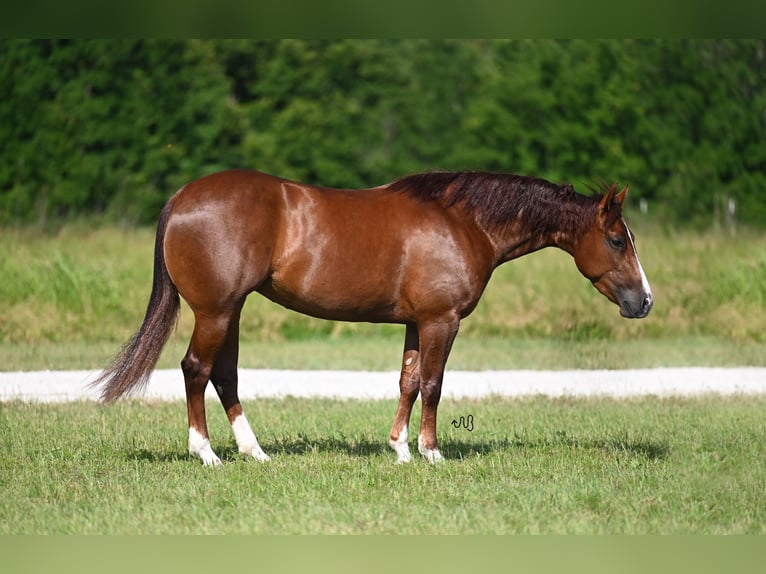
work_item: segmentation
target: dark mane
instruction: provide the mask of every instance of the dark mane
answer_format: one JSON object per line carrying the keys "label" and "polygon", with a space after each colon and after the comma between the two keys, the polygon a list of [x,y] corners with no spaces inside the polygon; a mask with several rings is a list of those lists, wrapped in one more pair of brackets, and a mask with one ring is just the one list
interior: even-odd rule
{"label": "dark mane", "polygon": [[447,207],[460,204],[469,213],[475,216],[480,223],[488,228],[499,228],[516,220],[546,234],[558,230],[576,230],[584,221],[591,221],[602,194],[587,196],[576,193],[571,184],[558,185],[543,179],[511,174],[484,172],[429,172],[404,177],[388,185],[388,189],[406,193],[413,197],[427,201],[442,201]]}

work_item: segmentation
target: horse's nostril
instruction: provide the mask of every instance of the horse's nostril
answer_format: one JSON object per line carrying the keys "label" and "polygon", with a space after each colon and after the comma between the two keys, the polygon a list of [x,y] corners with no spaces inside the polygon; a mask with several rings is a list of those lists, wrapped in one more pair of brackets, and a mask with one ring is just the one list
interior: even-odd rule
{"label": "horse's nostril", "polygon": [[647,294],[644,299],[643,301],[643,305],[642,306],[644,310],[648,310],[652,306],[653,302],[653,298],[652,298],[651,294]]}

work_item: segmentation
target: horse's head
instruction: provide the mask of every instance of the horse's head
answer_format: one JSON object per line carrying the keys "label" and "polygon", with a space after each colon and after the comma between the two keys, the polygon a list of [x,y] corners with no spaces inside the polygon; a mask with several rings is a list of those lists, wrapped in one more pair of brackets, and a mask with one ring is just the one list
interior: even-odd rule
{"label": "horse's head", "polygon": [[598,204],[594,220],[588,229],[577,241],[573,253],[576,264],[581,273],[590,280],[597,289],[611,301],[619,306],[621,315],[628,318],[642,318],[647,316],[654,304],[650,286],[638,258],[633,236],[622,215],[622,205],[628,192],[628,186],[617,194],[617,185],[613,184],[608,190]]}

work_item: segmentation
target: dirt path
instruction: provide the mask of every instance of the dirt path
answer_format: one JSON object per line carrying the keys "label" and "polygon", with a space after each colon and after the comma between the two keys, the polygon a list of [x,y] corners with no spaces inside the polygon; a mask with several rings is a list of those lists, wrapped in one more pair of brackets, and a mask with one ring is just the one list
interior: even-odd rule
{"label": "dirt path", "polygon": [[[494,395],[516,397],[534,395],[557,396],[604,396],[625,397],[645,395],[672,396],[710,393],[729,394],[766,394],[766,368],[667,368],[609,371],[493,371],[473,372],[447,371],[442,396],[446,398],[479,397]],[[396,399],[398,395],[398,372],[310,371],[263,370],[240,369],[240,398],[245,399],[268,397],[321,397],[345,399]],[[17,400],[51,402],[82,400],[96,400],[97,392],[87,388],[87,382],[95,378],[97,371],[45,371],[41,372],[0,372],[0,401]],[[149,399],[175,400],[184,398],[184,386],[180,369],[155,371],[146,390],[141,396]],[[212,387],[208,387],[209,396],[215,397]]]}

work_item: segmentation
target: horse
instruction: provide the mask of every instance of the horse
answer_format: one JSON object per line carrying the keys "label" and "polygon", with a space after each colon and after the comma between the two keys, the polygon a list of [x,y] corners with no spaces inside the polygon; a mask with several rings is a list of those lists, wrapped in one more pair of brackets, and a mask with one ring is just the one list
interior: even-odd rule
{"label": "horse", "polygon": [[144,387],[175,324],[182,296],[193,312],[195,322],[188,349],[181,362],[185,385],[189,432],[189,452],[205,465],[222,465],[210,444],[206,420],[204,392],[211,381],[230,423],[239,451],[259,461],[270,460],[260,445],[238,399],[239,318],[246,297],[253,291],[291,310],[322,319],[404,325],[405,334],[399,386],[401,393],[388,440],[400,464],[411,461],[408,430],[413,403],[421,395],[422,411],[416,448],[432,464],[442,459],[437,442],[437,414],[445,366],[461,322],[473,312],[496,266],[549,246],[569,252],[580,272],[628,318],[646,318],[653,305],[653,295],[637,254],[634,238],[621,212],[629,186],[592,189],[591,195],[577,193],[571,184],[558,185],[535,177],[489,172],[433,172],[410,175],[373,189],[351,190],[315,186],[250,170],[227,170],[202,177],[183,186],[166,203],[159,216],[154,251],[153,284],[144,320],[135,334],[91,385],[101,387],[100,400],[107,404]]}

